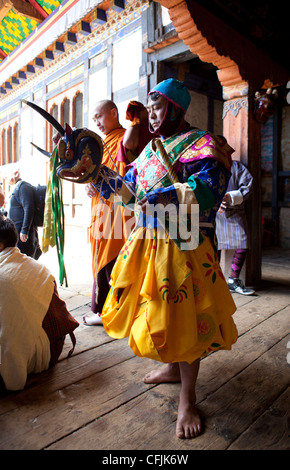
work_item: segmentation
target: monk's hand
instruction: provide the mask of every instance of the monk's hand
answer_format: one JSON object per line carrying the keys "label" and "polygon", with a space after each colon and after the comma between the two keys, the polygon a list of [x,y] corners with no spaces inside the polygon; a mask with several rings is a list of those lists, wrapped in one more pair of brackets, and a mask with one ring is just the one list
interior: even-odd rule
{"label": "monk's hand", "polygon": [[85,190],[87,195],[91,198],[95,196],[97,192],[93,185],[90,183],[89,183],[85,185]]}

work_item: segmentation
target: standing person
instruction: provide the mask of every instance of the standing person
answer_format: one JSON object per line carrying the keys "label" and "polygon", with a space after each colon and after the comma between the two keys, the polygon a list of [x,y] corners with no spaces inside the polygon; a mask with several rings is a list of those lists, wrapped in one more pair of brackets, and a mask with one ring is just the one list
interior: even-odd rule
{"label": "standing person", "polygon": [[41,256],[42,252],[39,243],[37,227],[34,222],[35,202],[34,190],[33,186],[21,179],[19,169],[12,174],[9,183],[10,185],[14,185],[14,189],[11,195],[8,217],[14,222],[19,236],[18,244],[17,245],[21,252],[37,260]]}
{"label": "standing person", "polygon": [[[109,291],[109,284],[111,271],[117,256],[132,228],[132,216],[124,216],[123,209],[114,207],[114,222],[112,216],[108,217],[109,228],[105,226],[105,214],[102,212],[102,220],[98,220],[98,214],[102,211],[99,205],[105,203],[108,209],[112,210],[112,204],[104,201],[95,190],[92,184],[86,185],[87,193],[92,199],[91,240],[93,259],[94,282],[93,287],[91,309],[96,315],[84,317],[84,323],[89,326],[102,324],[101,313],[106,297]],[[133,161],[155,134],[149,133],[148,122],[148,111],[142,103],[135,101],[130,101],[126,111],[126,118],[132,122],[127,130],[122,127],[119,121],[118,109],[111,100],[102,100],[95,107],[94,120],[98,128],[105,136],[104,142],[105,144],[102,163],[115,171],[115,164],[121,176],[125,175],[127,164]],[[96,241],[100,226],[106,236]],[[123,237],[115,238],[115,227],[122,231]],[[114,164],[110,159],[109,152],[114,160]]]}
{"label": "standing person", "polygon": [[[91,200],[91,215],[90,238],[92,253],[92,265],[94,280],[92,292],[91,311],[97,315],[89,316],[85,316],[83,319],[85,325],[95,325],[102,324],[102,320],[100,316],[109,288],[110,274],[116,258],[126,239],[128,233],[124,233],[126,226],[126,220],[122,208],[118,207],[113,208],[113,204],[106,201],[96,192],[92,184],[85,185],[87,193]],[[107,100],[103,100],[97,103],[94,112],[94,121],[98,129],[105,135],[104,142],[104,150],[102,162],[108,167],[115,170],[115,164],[122,177],[125,173],[125,167],[128,162],[124,159],[116,159],[125,130],[120,124],[118,110],[114,102]],[[119,227],[118,234],[113,233],[115,227]],[[111,156],[114,161],[112,163]]]}
{"label": "standing person", "polygon": [[76,342],[73,332],[78,326],[78,322],[69,314],[65,302],[59,298],[54,277],[45,266],[22,253],[16,246],[18,238],[18,233],[12,220],[0,216],[0,277],[1,281],[0,298],[0,340],[1,350],[0,375],[7,390],[21,390],[25,386],[28,374],[42,372],[56,363],[62,351],[66,334],[70,335],[74,346]]}
{"label": "standing person", "polygon": [[[232,150],[224,140],[193,128],[185,121],[184,116],[190,102],[190,95],[183,83],[171,78],[158,84],[149,94],[147,106],[151,131],[159,134],[162,138],[150,142],[128,170],[123,181],[105,166],[101,167],[99,178],[94,184],[97,190],[110,199],[115,195],[111,188],[117,187],[118,195],[123,197],[124,205],[132,201],[132,190],[136,194],[138,220],[134,230],[119,255],[111,274],[111,288],[102,312],[103,325],[108,334],[115,338],[129,337],[129,345],[137,356],[150,358],[167,364],[163,369],[154,370],[144,377],[145,383],[181,382],[181,387],[176,432],[178,438],[193,438],[201,433],[201,420],[196,405],[195,389],[200,359],[212,351],[230,348],[237,339],[237,331],[232,316],[236,308],[219,266],[216,253],[212,244],[214,218],[223,197],[230,177],[231,157]],[[199,212],[200,230],[195,250],[185,236],[164,236],[164,230],[155,216],[150,216],[148,209],[159,204],[174,206],[177,212],[173,214],[173,221],[180,220],[180,209],[185,207],[190,215],[194,206]],[[110,181],[103,189],[103,180],[109,177]]]}
{"label": "standing person", "polygon": [[218,251],[234,249],[235,251],[232,260],[230,276],[227,281],[229,288],[232,293],[238,293],[244,295],[251,295],[255,293],[253,289],[245,287],[240,277],[241,271],[245,262],[249,247],[248,240],[248,233],[244,202],[250,197],[252,191],[253,177],[246,167],[239,161],[233,161],[231,171],[232,175],[229,182],[228,188],[216,217],[216,232],[218,243]]}

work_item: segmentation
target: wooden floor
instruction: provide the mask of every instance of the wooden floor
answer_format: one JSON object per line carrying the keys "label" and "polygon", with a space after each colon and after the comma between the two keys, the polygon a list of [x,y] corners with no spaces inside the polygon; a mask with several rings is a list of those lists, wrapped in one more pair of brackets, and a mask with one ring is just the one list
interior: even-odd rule
{"label": "wooden floor", "polygon": [[[128,346],[126,340],[113,340],[107,336],[102,327],[87,327],[82,324],[82,316],[90,311],[89,289],[79,292],[69,289],[60,289],[60,293],[72,314],[81,322],[76,332],[77,344],[73,357],[61,360],[53,369],[29,378],[26,388],[22,392],[12,393],[1,392],[0,401],[0,449],[34,450],[39,449],[78,450],[92,449],[107,450],[178,450],[186,452],[193,450],[246,450],[250,449],[284,450],[289,449],[289,416],[290,342],[289,327],[290,299],[289,252],[278,253],[269,251],[264,255],[263,270],[263,286],[251,297],[234,294],[237,309],[235,319],[239,332],[239,338],[232,351],[219,351],[202,360],[197,389],[198,404],[205,417],[204,433],[194,440],[181,440],[174,436],[178,404],[179,384],[146,385],[141,381],[144,374],[159,364],[135,357]],[[68,340],[66,350],[71,347]]]}

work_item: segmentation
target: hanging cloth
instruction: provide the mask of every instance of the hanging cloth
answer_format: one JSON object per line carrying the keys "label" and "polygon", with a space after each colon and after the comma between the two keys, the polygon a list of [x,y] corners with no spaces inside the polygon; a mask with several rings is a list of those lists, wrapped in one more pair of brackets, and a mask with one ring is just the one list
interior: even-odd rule
{"label": "hanging cloth", "polygon": [[[58,155],[57,146],[52,153],[50,165],[50,175],[47,190],[47,198],[46,202],[47,206],[47,214],[45,211],[44,224],[44,231],[47,235],[46,244],[52,246],[56,246],[59,265],[59,280],[61,286],[65,282],[66,288],[68,285],[66,272],[64,262],[64,249],[65,235],[64,212],[63,202],[62,183],[56,173],[56,169],[60,162]],[[54,233],[52,237],[52,228]],[[48,247],[47,245],[46,252]]]}

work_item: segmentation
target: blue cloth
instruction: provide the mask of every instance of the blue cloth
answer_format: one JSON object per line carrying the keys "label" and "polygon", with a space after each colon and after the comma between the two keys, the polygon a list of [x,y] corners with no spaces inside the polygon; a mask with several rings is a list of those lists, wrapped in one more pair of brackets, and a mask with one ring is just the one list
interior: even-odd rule
{"label": "blue cloth", "polygon": [[154,92],[158,92],[170,101],[179,107],[183,109],[184,112],[186,112],[189,106],[191,99],[189,92],[184,83],[178,80],[170,78],[161,82],[154,87],[149,93],[149,95]]}
{"label": "blue cloth", "polygon": [[[217,211],[219,207],[231,176],[231,172],[225,168],[223,164],[210,158],[206,158],[201,160],[185,163],[180,163],[177,173],[178,179],[181,183],[188,183],[194,191],[199,204],[200,214],[199,219],[201,224],[203,222],[212,224],[212,227],[202,227],[201,232],[212,239],[214,238],[214,224]],[[174,184],[164,188],[158,188],[145,194],[150,204],[158,204],[160,196],[167,194],[167,199],[172,204],[179,205],[178,200]],[[126,182],[131,184],[132,189],[135,190],[137,175],[134,163],[125,175]],[[138,220],[138,225],[158,227],[158,222],[156,219],[153,224],[151,218],[149,224],[148,217],[143,213]]]}

